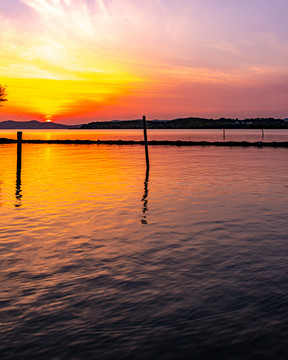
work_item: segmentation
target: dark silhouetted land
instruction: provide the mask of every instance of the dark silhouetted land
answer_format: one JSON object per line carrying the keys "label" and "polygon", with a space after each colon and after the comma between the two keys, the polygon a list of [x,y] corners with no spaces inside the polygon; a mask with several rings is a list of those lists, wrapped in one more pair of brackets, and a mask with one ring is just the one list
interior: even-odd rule
{"label": "dark silhouetted land", "polygon": [[0,129],[68,129],[79,128],[80,124],[79,126],[75,125],[73,126],[69,125],[65,125],[51,122],[40,122],[35,120],[29,121],[17,121],[10,120],[6,121],[0,122]]}
{"label": "dark silhouetted land", "polygon": [[[287,119],[261,118],[254,118],[241,120],[228,118],[210,119],[195,117],[190,117],[188,118],[182,118],[171,120],[148,120],[146,121],[148,129],[224,129],[286,129],[288,128],[288,123]],[[89,123],[81,126],[82,129],[141,129],[144,123],[140,120],[133,120],[94,122]]]}
{"label": "dark silhouetted land", "polygon": [[[190,117],[188,118],[180,118],[172,120],[147,120],[146,123],[148,129],[231,129],[288,129],[288,119],[262,118],[252,118],[241,120],[228,118],[210,119],[195,117]],[[125,120],[103,121],[92,122],[87,124],[77,125],[67,125],[51,122],[40,122],[35,120],[29,121],[15,121],[9,120],[0,122],[0,129],[143,129],[143,122],[142,118],[137,120]]]}

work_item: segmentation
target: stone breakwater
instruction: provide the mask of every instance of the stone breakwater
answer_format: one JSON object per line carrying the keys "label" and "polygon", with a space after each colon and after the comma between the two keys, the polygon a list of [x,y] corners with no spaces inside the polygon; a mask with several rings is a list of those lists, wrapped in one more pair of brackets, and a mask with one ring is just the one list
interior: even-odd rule
{"label": "stone breakwater", "polygon": [[[163,145],[168,146],[211,146],[234,147],[271,147],[276,148],[280,147],[288,148],[288,142],[265,142],[259,141],[255,142],[239,141],[217,141],[213,142],[209,141],[185,141],[179,140],[175,141],[163,140],[151,140],[153,141],[148,141],[148,145],[155,146]],[[125,140],[70,140],[22,140],[23,144],[74,144],[80,145],[82,144],[87,145],[94,144],[99,145],[103,144],[108,145],[145,145],[145,141]],[[0,144],[6,144],[17,143],[17,140],[14,139],[0,138]]]}

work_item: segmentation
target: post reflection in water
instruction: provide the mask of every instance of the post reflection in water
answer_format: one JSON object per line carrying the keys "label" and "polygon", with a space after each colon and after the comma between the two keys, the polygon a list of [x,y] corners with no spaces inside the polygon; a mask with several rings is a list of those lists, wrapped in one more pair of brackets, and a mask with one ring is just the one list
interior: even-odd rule
{"label": "post reflection in water", "polygon": [[20,207],[22,203],[21,201],[22,199],[21,180],[21,176],[22,158],[22,152],[21,145],[20,147],[17,143],[17,163],[16,182],[16,187],[15,196],[16,198],[15,207]]}
{"label": "post reflection in water", "polygon": [[141,219],[141,223],[144,224],[148,224],[147,220],[146,213],[148,210],[148,192],[149,174],[149,168],[146,169],[146,174],[144,184],[144,192],[143,197],[141,201],[143,201],[143,205],[142,212],[143,214]]}

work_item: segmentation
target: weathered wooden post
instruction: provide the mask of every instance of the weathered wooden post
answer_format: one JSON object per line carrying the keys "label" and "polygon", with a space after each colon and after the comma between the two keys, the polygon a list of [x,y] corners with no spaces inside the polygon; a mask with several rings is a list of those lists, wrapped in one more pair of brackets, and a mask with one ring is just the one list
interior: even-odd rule
{"label": "weathered wooden post", "polygon": [[146,120],[146,116],[143,116],[143,126],[144,136],[145,148],[146,164],[146,170],[149,171],[150,166],[149,161],[148,144],[147,139],[147,135]]}
{"label": "weathered wooden post", "polygon": [[223,140],[225,140],[225,128],[223,128]]}
{"label": "weathered wooden post", "polygon": [[18,131],[20,132],[17,132],[17,172],[19,168],[20,172],[21,172],[21,170],[22,154],[22,132]]}
{"label": "weathered wooden post", "polygon": [[264,129],[260,129],[262,130],[262,138],[264,138]]}
{"label": "weathered wooden post", "polygon": [[15,207],[17,207],[21,206],[21,197],[22,199],[21,190],[21,177],[22,157],[22,132],[17,132],[17,164],[16,183],[16,193],[15,191],[16,198],[16,202]]}

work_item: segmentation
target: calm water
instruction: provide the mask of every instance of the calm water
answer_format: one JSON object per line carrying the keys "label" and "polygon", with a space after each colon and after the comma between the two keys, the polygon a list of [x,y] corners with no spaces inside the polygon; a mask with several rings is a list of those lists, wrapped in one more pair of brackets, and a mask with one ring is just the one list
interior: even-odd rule
{"label": "calm water", "polygon": [[[143,140],[143,130],[139,129],[107,130],[23,130],[23,139],[32,139],[55,140],[64,139],[97,140]],[[223,129],[190,129],[168,130],[148,129],[148,140],[172,140],[201,141],[223,141]],[[279,141],[288,141],[288,129],[265,129],[263,137],[261,129],[244,130],[240,129],[225,129],[225,141],[247,141],[251,142],[262,141],[268,142]],[[15,139],[17,138],[17,130],[0,130],[0,137]]]}
{"label": "calm water", "polygon": [[0,145],[0,248],[1,254],[0,349],[1,359],[287,359],[288,313],[287,271],[288,249],[287,233],[288,195],[287,175],[288,161],[288,149],[199,147],[183,148],[156,146],[150,148],[151,169],[147,178],[144,166],[144,150],[142,146],[66,145],[23,145],[22,174],[16,171],[16,145]]}

